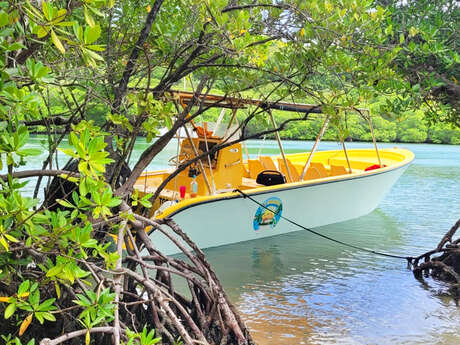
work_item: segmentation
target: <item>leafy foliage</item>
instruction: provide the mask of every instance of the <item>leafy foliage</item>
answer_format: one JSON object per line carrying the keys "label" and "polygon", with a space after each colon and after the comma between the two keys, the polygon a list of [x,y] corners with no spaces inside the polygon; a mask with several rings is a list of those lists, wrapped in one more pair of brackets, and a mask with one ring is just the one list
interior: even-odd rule
{"label": "leafy foliage", "polygon": [[448,122],[460,128],[460,115],[459,111],[460,87],[457,79],[460,74],[459,33],[460,7],[458,1],[453,0],[427,1],[395,1],[385,1],[389,4],[388,8],[392,27],[392,34],[389,39],[389,45],[399,44],[401,49],[394,61],[398,70],[404,74],[407,82],[400,84],[400,94],[394,108],[395,112],[401,107],[425,105],[425,113],[430,123],[441,122]]}
{"label": "leafy foliage", "polygon": [[[191,264],[162,256],[145,235],[146,228],[159,225],[144,219],[142,223],[133,213],[134,207],[151,207],[151,197],[130,192],[141,173],[181,127],[200,116],[205,106],[182,108],[179,100],[168,95],[168,89],[180,86],[184,78],[194,91],[203,92],[217,89],[228,95],[249,95],[260,99],[302,101],[306,99],[320,105],[331,117],[336,130],[326,134],[333,138],[348,136],[369,140],[358,118],[346,115],[348,110],[379,100],[378,111],[383,114],[402,113],[422,99],[430,110],[435,106],[443,108],[448,120],[454,123],[451,107],[424,96],[437,87],[458,75],[458,55],[452,40],[457,28],[442,22],[434,7],[428,7],[427,18],[434,23],[411,23],[412,19],[400,17],[394,9],[376,5],[371,0],[311,1],[288,0],[256,4],[252,1],[200,0],[145,1],[113,0],[57,1],[9,1],[0,1],[0,168],[6,173],[0,177],[0,319],[2,338],[6,344],[45,344],[44,335],[57,339],[60,335],[85,336],[85,343],[116,343],[151,345],[160,341],[193,343],[195,338],[202,342],[251,344],[252,340],[243,323],[237,318],[217,279],[197,247]],[[444,127],[430,129],[420,126],[422,114],[416,113],[417,123],[410,115],[399,123],[382,117],[376,121],[376,135],[379,140],[445,141]],[[172,290],[171,271],[186,278],[191,287],[193,303]],[[408,71],[433,60],[439,61],[415,82],[397,72],[402,68]],[[310,121],[288,127],[286,135],[300,139],[311,129],[317,129],[319,122]],[[246,115],[245,130],[265,129],[267,117],[260,112]],[[138,160],[128,165],[138,134],[146,134],[149,144]],[[26,148],[30,134],[38,130],[45,131],[44,150]],[[27,158],[40,154],[44,156],[42,168],[32,171],[23,171]],[[146,274],[147,265],[140,253],[147,249],[158,273],[151,277]],[[191,247],[192,242],[171,222],[168,227]],[[65,156],[70,160],[65,167],[59,166],[59,158]],[[223,320],[233,320],[225,331],[220,329]],[[25,191],[28,184],[35,183],[33,194]],[[457,19],[459,7],[453,7],[452,19]],[[155,141],[161,127],[169,130]],[[453,133],[451,141],[460,142],[459,133]],[[21,183],[23,177],[35,179]]]}

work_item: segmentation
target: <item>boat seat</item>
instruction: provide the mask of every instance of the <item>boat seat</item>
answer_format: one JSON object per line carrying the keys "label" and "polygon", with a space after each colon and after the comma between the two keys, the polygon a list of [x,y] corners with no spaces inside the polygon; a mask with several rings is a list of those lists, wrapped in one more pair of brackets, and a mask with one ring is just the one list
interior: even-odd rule
{"label": "boat seat", "polygon": [[317,179],[321,178],[321,175],[319,171],[314,167],[310,166],[306,173],[304,177],[304,180],[310,180]]}
{"label": "boat seat", "polygon": [[265,170],[278,170],[273,160],[270,156],[260,156],[259,159],[263,166]]}
{"label": "boat seat", "polygon": [[243,177],[242,182],[242,184],[238,186],[238,188],[243,190],[255,188],[262,187],[264,186],[259,184],[255,181],[255,179]]}
{"label": "boat seat", "polygon": [[248,162],[249,178],[253,179],[255,180],[260,172],[264,170],[265,170],[262,164],[259,160],[254,159],[250,159],[246,162]]}
{"label": "boat seat", "polygon": [[[289,182],[296,182],[300,181],[300,176],[298,171],[295,166],[291,163],[289,159],[286,159],[292,179],[292,181],[288,181]],[[288,180],[289,180],[289,175],[284,161],[282,158],[278,158],[278,164],[280,172],[284,174]]]}
{"label": "boat seat", "polygon": [[340,165],[331,165],[331,176],[336,176],[348,174],[348,173],[345,167]]}
{"label": "boat seat", "polygon": [[327,177],[329,176],[328,172],[322,163],[316,162],[311,162],[309,166],[315,169],[316,169],[320,176],[320,178]]}

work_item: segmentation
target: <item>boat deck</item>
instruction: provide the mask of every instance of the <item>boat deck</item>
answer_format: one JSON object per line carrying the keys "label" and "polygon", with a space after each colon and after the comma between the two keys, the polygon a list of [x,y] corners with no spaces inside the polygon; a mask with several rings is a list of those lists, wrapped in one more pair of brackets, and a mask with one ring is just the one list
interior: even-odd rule
{"label": "boat deck", "polygon": [[[248,191],[270,188],[256,182],[257,176],[263,171],[276,170],[285,176],[286,182],[282,188],[288,188],[292,183],[313,184],[335,180],[345,179],[376,172],[365,170],[373,166],[379,167],[375,151],[371,149],[348,150],[348,160],[342,151],[324,151],[316,152],[303,179],[299,178],[310,153],[299,153],[286,155],[286,161],[280,156],[263,156],[245,161],[240,160],[238,165],[233,164],[230,169],[222,163],[226,167],[219,170],[219,163],[212,168],[214,173],[210,174],[209,166],[205,166],[205,171],[211,184],[212,193],[208,191],[202,173],[195,178],[199,185],[197,198],[192,198],[190,194],[190,185],[192,178],[188,173],[184,171],[166,185],[155,202],[151,210],[151,215],[158,214],[157,210],[160,208],[165,209],[167,201],[169,205],[186,202],[194,202],[193,200],[211,196],[216,196],[226,193],[230,193],[237,189]],[[171,172],[166,170],[144,173],[133,187],[143,194],[154,193],[159,186]],[[395,148],[380,150],[380,156],[383,167],[377,170],[391,169],[408,159],[408,155],[405,150]],[[185,196],[180,198],[179,186],[185,186],[186,191]],[[231,162],[236,157],[228,157]]]}

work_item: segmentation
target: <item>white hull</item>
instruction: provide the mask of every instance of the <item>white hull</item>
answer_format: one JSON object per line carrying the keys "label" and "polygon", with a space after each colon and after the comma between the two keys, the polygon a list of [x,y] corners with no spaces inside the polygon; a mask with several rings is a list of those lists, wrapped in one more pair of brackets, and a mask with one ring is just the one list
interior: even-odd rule
{"label": "white hull", "polygon": [[[376,208],[384,196],[406,169],[407,164],[393,169],[363,175],[306,184],[301,182],[282,185],[276,189],[253,191],[247,193],[262,204],[274,196],[282,202],[282,216],[290,219],[306,227],[312,228],[348,220],[362,216],[369,213]],[[200,248],[213,247],[288,233],[301,229],[282,219],[274,226],[268,225],[261,225],[258,230],[254,230],[254,218],[259,206],[252,201],[239,195],[230,194],[223,198],[204,201],[179,210],[171,215],[174,220]],[[180,252],[176,246],[159,231],[154,231],[150,235],[156,247],[166,254],[172,254]]]}

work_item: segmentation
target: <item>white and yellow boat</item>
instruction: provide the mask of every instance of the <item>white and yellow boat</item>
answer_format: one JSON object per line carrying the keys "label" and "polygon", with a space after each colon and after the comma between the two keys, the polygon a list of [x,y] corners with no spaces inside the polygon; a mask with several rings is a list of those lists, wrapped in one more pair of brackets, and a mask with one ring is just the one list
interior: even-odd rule
{"label": "white and yellow boat", "polygon": [[[243,160],[243,147],[241,143],[236,143],[198,160],[194,165],[189,166],[164,186],[151,211],[151,216],[158,219],[173,218],[200,248],[207,248],[283,234],[299,230],[299,228],[281,219],[281,215],[308,228],[312,228],[360,217],[375,209],[386,193],[403,173],[415,156],[410,150],[397,148],[376,150],[376,148],[326,151],[314,151],[321,137],[321,132],[311,152],[287,154],[281,149],[280,156],[260,156],[256,158]],[[226,139],[207,134],[206,127],[201,136],[194,137],[190,136],[182,140],[178,157],[184,163]],[[143,173],[134,186],[141,193],[154,193],[172,172],[167,170]],[[154,231],[150,235],[156,247],[166,254],[179,253],[178,248],[160,232]],[[196,173],[197,197],[191,197],[190,187]],[[284,176],[287,181],[270,182],[266,179],[267,175],[274,177]],[[242,195],[237,189],[257,200],[264,208]],[[180,189],[186,192],[180,198]]]}

